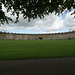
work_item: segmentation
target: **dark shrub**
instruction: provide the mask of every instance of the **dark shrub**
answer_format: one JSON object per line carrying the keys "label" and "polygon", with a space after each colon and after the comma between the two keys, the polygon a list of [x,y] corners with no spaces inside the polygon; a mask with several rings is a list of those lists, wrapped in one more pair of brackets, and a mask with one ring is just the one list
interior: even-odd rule
{"label": "dark shrub", "polygon": [[71,40],[71,38],[66,38],[69,40]]}
{"label": "dark shrub", "polygon": [[42,40],[42,37],[39,37],[40,40]]}

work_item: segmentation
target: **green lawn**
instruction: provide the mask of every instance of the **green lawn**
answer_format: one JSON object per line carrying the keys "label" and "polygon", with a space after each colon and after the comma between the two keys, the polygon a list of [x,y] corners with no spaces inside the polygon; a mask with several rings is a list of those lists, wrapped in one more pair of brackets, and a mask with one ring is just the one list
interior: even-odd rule
{"label": "green lawn", "polygon": [[0,40],[0,60],[10,60],[21,59],[25,59],[40,58],[47,58],[58,57],[62,57],[75,56],[75,40]]}

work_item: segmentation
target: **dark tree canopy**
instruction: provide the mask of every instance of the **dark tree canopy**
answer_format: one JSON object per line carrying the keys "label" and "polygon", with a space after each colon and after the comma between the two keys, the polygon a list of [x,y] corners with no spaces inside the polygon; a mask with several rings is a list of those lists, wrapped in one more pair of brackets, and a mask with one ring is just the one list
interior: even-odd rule
{"label": "dark tree canopy", "polygon": [[9,20],[12,21],[12,19],[10,17],[6,16],[4,11],[2,9],[2,3],[7,10],[7,12],[11,11],[13,16],[16,14],[17,15],[16,20],[16,22],[18,22],[19,16],[19,14],[22,14],[24,19],[28,18],[29,21],[32,17],[34,19],[40,17],[38,18],[42,18],[46,15],[49,15],[49,13],[55,12],[55,14],[59,14],[58,15],[62,13],[65,9],[70,10],[71,10],[72,7],[74,10],[74,12],[71,14],[75,14],[75,4],[75,0],[0,0],[0,24],[4,24],[6,22],[7,24]]}

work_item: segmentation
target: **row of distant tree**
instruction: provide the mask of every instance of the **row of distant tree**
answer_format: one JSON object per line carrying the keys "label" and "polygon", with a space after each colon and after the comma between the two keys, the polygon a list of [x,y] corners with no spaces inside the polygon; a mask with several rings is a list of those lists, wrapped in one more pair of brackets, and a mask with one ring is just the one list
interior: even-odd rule
{"label": "row of distant tree", "polygon": [[[29,34],[29,33],[14,33],[10,32],[0,31],[0,33],[4,33],[15,34]],[[58,32],[58,34],[63,33],[69,33],[72,32],[70,33],[74,32],[75,34],[75,31],[70,31],[66,32]],[[37,33],[39,34],[57,34],[55,33]],[[33,34],[37,34],[35,33],[33,33]],[[32,34],[31,32],[30,35],[31,34]]]}

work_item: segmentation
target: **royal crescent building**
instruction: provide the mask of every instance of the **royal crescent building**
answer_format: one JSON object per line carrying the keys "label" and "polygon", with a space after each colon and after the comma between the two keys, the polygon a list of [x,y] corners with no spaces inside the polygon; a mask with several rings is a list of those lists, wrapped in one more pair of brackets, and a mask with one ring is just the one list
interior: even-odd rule
{"label": "royal crescent building", "polygon": [[69,32],[59,33],[54,33],[50,34],[52,33],[48,34],[24,34],[14,33],[0,32],[0,39],[7,39],[20,40],[49,40],[62,39],[75,39],[75,31],[71,31],[73,32]]}

